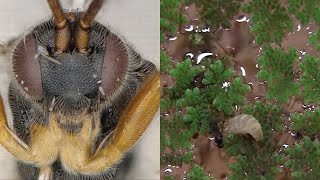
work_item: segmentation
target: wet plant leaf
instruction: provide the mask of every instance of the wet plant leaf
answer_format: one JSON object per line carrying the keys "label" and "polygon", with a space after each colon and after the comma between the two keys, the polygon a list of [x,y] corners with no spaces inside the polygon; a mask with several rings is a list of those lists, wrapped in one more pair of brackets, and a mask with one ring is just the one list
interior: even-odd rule
{"label": "wet plant leaf", "polygon": [[320,24],[320,1],[310,0],[288,0],[289,7],[288,8],[288,12],[294,14],[300,21],[301,19],[302,24],[306,25],[309,22],[313,20],[314,21],[319,24]]}
{"label": "wet plant leaf", "polygon": [[171,68],[171,63],[172,59],[167,55],[166,54],[162,49],[160,52],[160,71],[163,72],[168,72],[172,67]]}
{"label": "wet plant leaf", "polygon": [[210,180],[211,178],[205,175],[202,169],[199,165],[194,165],[194,166],[191,171],[190,170],[187,174],[187,179],[190,180]]}
{"label": "wet plant leaf", "polygon": [[286,104],[289,98],[299,93],[298,83],[294,82],[293,83],[294,77],[293,65],[297,59],[297,55],[295,49],[289,49],[289,52],[287,53],[278,48],[273,48],[269,46],[264,47],[262,55],[259,57],[258,62],[260,66],[260,70],[257,76],[259,80],[266,80],[268,85],[268,91],[266,97],[269,100],[277,100],[281,104]]}
{"label": "wet plant leaf", "polygon": [[319,102],[320,96],[320,59],[317,59],[309,55],[306,55],[303,62],[300,65],[302,72],[301,82],[303,86],[303,91],[302,93],[305,99],[306,104],[307,103],[315,103]]}
{"label": "wet plant leaf", "polygon": [[303,134],[304,134],[311,137],[320,132],[320,125],[319,121],[320,117],[320,109],[318,108],[317,108],[313,111],[306,110],[303,114],[295,113],[292,116],[292,123],[293,121],[292,130],[293,130],[297,132],[303,132]]}
{"label": "wet plant leaf", "polygon": [[240,7],[240,3],[236,0],[189,0],[187,4],[195,3],[197,7],[198,9],[199,7],[201,17],[200,20],[203,24],[208,25],[215,31],[219,29],[221,27],[226,28],[230,28],[231,24],[230,21],[239,11]]}
{"label": "wet plant leaf", "polygon": [[255,35],[257,44],[262,45],[267,44],[271,42],[280,43],[287,31],[291,31],[293,28],[293,24],[288,14],[286,9],[282,6],[278,0],[253,0],[248,3],[244,4],[242,8],[246,13],[252,13],[252,26],[251,30]]}
{"label": "wet plant leaf", "polygon": [[181,93],[185,93],[183,92],[190,86],[191,82],[193,82],[195,76],[197,76],[201,71],[202,70],[198,67],[192,66],[191,60],[190,59],[186,59],[186,60],[176,65],[175,69],[171,69],[169,72],[170,76],[174,78],[176,81],[176,83],[174,87],[172,87],[171,91],[176,97],[180,97]]}
{"label": "wet plant leaf", "polygon": [[286,149],[285,153],[287,153],[289,159],[283,162],[288,167],[291,172],[291,175],[293,179],[318,179],[320,176],[320,166],[318,162],[319,162],[319,154],[320,144],[318,139],[312,140],[307,136],[305,136],[299,144],[294,145],[294,146],[287,149]]}

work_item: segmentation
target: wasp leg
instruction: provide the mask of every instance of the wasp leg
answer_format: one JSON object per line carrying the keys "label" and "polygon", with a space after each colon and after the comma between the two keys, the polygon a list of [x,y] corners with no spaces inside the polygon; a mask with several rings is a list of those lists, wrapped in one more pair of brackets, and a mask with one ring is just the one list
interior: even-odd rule
{"label": "wasp leg", "polygon": [[[114,167],[123,159],[125,155],[137,141],[141,136],[148,126],[153,118],[159,107],[160,101],[160,74],[156,72],[151,75],[151,76],[144,84],[133,98],[129,105],[126,108],[120,118],[113,136],[112,141],[91,157],[89,155],[90,149],[89,144],[83,144],[80,139],[75,141],[76,136],[69,138],[74,138],[66,141],[74,143],[73,148],[68,149],[66,156],[61,157],[64,162],[68,162],[67,166],[70,170],[84,174],[98,174]],[[74,158],[70,159],[75,153],[79,158]],[[85,130],[81,133],[89,134]],[[82,143],[82,148],[75,148],[80,147]]]}
{"label": "wasp leg", "polygon": [[8,123],[7,121],[3,103],[2,97],[0,97],[0,144],[9,152],[15,157],[20,160],[25,162],[34,163],[35,163],[35,159],[30,152],[30,149],[16,136],[11,131],[8,127]]}

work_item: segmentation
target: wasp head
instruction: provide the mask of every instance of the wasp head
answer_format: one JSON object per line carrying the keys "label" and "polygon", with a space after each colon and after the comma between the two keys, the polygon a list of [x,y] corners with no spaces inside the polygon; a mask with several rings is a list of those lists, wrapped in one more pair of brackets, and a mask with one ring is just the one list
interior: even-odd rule
{"label": "wasp head", "polygon": [[90,5],[86,12],[63,12],[62,8],[57,0],[48,0],[49,5],[53,13],[54,18],[41,24],[36,27],[18,43],[15,49],[13,59],[13,67],[17,82],[21,88],[30,98],[39,103],[49,111],[60,112],[67,115],[80,114],[86,111],[93,111],[94,109],[101,100],[108,100],[120,90],[124,83],[128,65],[128,58],[127,47],[119,37],[109,31],[109,29],[94,21],[94,18],[102,6],[103,0],[94,0]]}

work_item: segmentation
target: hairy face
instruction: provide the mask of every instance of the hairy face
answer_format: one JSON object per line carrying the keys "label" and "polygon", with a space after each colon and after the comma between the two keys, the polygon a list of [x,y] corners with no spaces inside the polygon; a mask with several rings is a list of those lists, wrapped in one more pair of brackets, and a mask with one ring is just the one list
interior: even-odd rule
{"label": "hairy face", "polygon": [[111,98],[120,90],[124,83],[128,66],[128,56],[127,49],[123,42],[115,35],[110,32],[107,28],[96,22],[93,23],[89,33],[90,39],[87,53],[79,52],[76,46],[76,42],[73,37],[77,30],[76,27],[79,22],[79,14],[75,14],[76,19],[72,19],[68,24],[70,32],[70,39],[66,48],[61,53],[55,53],[56,46],[54,41],[55,33],[55,24],[54,20],[50,20],[43,23],[38,26],[23,39],[18,44],[14,52],[13,63],[13,67],[17,82],[23,91],[32,99],[39,103],[49,111],[62,113],[66,115],[74,115],[82,113],[84,111],[93,111],[99,102],[107,100]]}

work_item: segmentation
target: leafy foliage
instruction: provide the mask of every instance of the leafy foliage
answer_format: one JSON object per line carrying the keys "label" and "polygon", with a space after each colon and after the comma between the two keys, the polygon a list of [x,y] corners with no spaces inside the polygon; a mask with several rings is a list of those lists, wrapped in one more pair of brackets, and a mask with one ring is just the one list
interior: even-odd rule
{"label": "leafy foliage", "polygon": [[256,36],[256,40],[257,44],[262,45],[266,44],[271,42],[280,43],[286,32],[293,29],[293,24],[290,18],[286,12],[287,10],[280,4],[279,0],[253,0],[247,4],[244,3],[243,10],[248,13],[252,13],[252,26],[251,30]]}
{"label": "leafy foliage", "polygon": [[248,85],[242,84],[240,78],[234,78],[235,74],[234,70],[230,69],[225,69],[221,61],[217,61],[209,66],[209,70],[205,73],[205,77],[202,82],[207,86],[207,90],[208,95],[207,99],[211,101],[207,103],[212,104],[217,110],[222,112],[228,115],[233,115],[235,105],[241,105],[245,103],[245,99],[244,99],[243,95],[251,89]]}
{"label": "leafy foliage", "polygon": [[167,72],[171,69],[171,65],[170,64],[172,60],[162,49],[160,52],[160,72]]}
{"label": "leafy foliage", "polygon": [[291,170],[291,174],[292,178],[296,180],[305,179],[318,179],[320,176],[320,166],[319,162],[320,152],[320,143],[318,139],[312,141],[308,136],[304,137],[301,143],[294,146],[285,150],[288,155],[288,160],[285,161],[285,165]]}
{"label": "leafy foliage", "polygon": [[[234,156],[237,160],[229,166],[232,173],[228,179],[275,179],[282,170],[280,164],[290,170],[292,179],[319,179],[320,168],[317,161],[320,156],[319,138],[320,126],[319,122],[320,114],[320,108],[316,107],[314,111],[305,110],[302,114],[294,113],[289,116],[292,121],[291,131],[302,132],[304,138],[301,142],[283,150],[279,151],[279,147],[275,144],[275,135],[281,134],[285,120],[288,116],[281,115],[285,112],[284,108],[291,96],[302,95],[304,103],[319,104],[320,94],[320,82],[319,59],[306,55],[302,61],[298,61],[296,49],[289,49],[286,53],[283,49],[270,47],[271,42],[280,44],[285,34],[293,29],[292,13],[305,24],[314,20],[316,24],[320,24],[320,1],[306,0],[288,0],[288,6],[282,6],[278,0],[252,0],[241,2],[243,11],[251,14],[251,30],[256,37],[256,43],[264,49],[258,59],[259,66],[258,79],[266,82],[267,87],[266,102],[262,96],[263,102],[257,101],[247,106],[244,96],[250,90],[249,86],[242,83],[241,77],[237,75],[233,69],[226,68],[218,59],[205,60],[206,64],[201,63],[202,68],[192,64],[189,59],[177,64],[176,68],[171,66],[171,58],[161,51],[161,72],[167,73],[177,82],[170,88],[165,88],[161,103],[161,110],[167,114],[161,113],[161,152],[166,151],[171,152],[162,154],[162,162],[173,164],[192,163],[193,157],[190,139],[196,132],[207,133],[210,121],[219,115],[228,118],[238,113],[244,113],[252,115],[258,120],[262,128],[264,140],[258,143],[250,135],[243,135],[231,134],[224,138],[224,149],[229,156]],[[200,17],[199,26],[209,25],[212,32],[221,27],[229,27],[231,18],[239,12],[239,1],[235,0],[189,0],[179,1],[161,0],[161,23],[162,43],[167,35],[171,35],[177,31],[177,27],[186,22],[185,16],[181,12],[181,4],[187,4],[196,3]],[[209,36],[205,36],[201,33],[191,33],[192,51],[208,45],[208,38],[216,39],[214,32]],[[205,176],[200,166],[194,165],[192,170],[187,173],[187,178],[192,180],[211,179]],[[318,32],[309,35],[309,43],[320,52],[320,29]],[[300,67],[301,75],[294,71],[294,67]],[[294,78],[299,76],[300,80],[296,82]],[[173,179],[172,175],[165,178]],[[239,107],[236,113],[235,106]]]}
{"label": "leafy foliage", "polygon": [[169,72],[170,76],[174,78],[176,80],[176,84],[174,86],[170,91],[174,96],[180,97],[181,94],[190,86],[191,82],[193,82],[195,76],[196,76],[200,73],[201,69],[198,67],[192,66],[192,63],[190,59],[186,59],[186,60],[182,62],[177,64],[175,69],[170,70]]}
{"label": "leafy foliage", "polygon": [[265,145],[258,151],[255,147],[250,139],[232,134],[228,138],[227,143],[226,141],[226,146],[230,146],[227,149],[228,154],[236,157],[237,161],[229,166],[230,169],[233,173],[229,177],[230,180],[247,179],[275,179],[276,174],[279,174],[280,170],[277,166],[282,162],[283,157],[275,152],[275,148],[269,144]]}
{"label": "leafy foliage", "polygon": [[264,139],[270,139],[273,132],[277,132],[281,131],[282,127],[281,126],[281,122],[283,121],[283,117],[282,115],[283,109],[282,107],[277,105],[273,105],[270,103],[266,103],[264,104],[260,101],[256,101],[253,106],[246,105],[243,109],[244,109],[244,113],[247,114],[251,115],[256,118],[259,122],[262,128]]}
{"label": "leafy foliage", "polygon": [[224,28],[228,28],[231,26],[230,21],[239,11],[240,5],[238,1],[234,0],[197,0],[193,1],[189,1],[189,3],[195,2],[196,6],[201,10],[200,12],[202,24],[203,23],[207,25],[216,30],[220,28],[221,25]]}
{"label": "leafy foliage", "polygon": [[201,94],[200,89],[198,88],[194,88],[193,90],[187,89],[183,97],[177,101],[176,105],[178,108],[182,108],[187,107],[186,112],[182,119],[183,120],[185,124],[189,124],[191,128],[189,128],[192,133],[193,134],[199,131],[203,133],[207,131],[208,129],[208,122],[209,114],[204,94]]}
{"label": "leafy foliage", "polygon": [[187,22],[187,18],[183,13],[182,15],[180,7],[181,5],[181,1],[179,0],[161,0],[160,3],[160,13],[161,11],[160,19],[161,39],[160,37],[161,42],[164,42],[166,38],[165,37],[165,33],[168,34],[175,34],[177,31],[177,25],[179,25],[183,24]]}
{"label": "leafy foliage", "polygon": [[317,59],[309,55],[306,55],[304,59],[300,65],[302,72],[301,82],[303,86],[303,94],[306,103],[310,103],[311,102],[315,103],[319,101],[320,97],[320,59]]}
{"label": "leafy foliage", "polygon": [[312,0],[288,0],[289,5],[288,10],[289,13],[291,13],[295,14],[296,17],[301,20],[302,24],[306,25],[309,21],[313,20],[317,23],[320,24],[320,1]]}
{"label": "leafy foliage", "polygon": [[205,175],[203,172],[202,168],[198,165],[194,165],[192,170],[191,171],[187,173],[187,179],[190,180],[210,180],[211,178]]}
{"label": "leafy foliage", "polygon": [[[167,134],[180,134],[177,136],[165,136],[166,142],[165,146],[166,145],[172,149],[174,151],[182,148],[186,149],[190,149],[191,148],[191,144],[189,141],[190,137],[193,135],[191,131],[185,131],[184,128],[186,128],[185,124],[181,120],[181,116],[177,115],[169,122],[163,123],[163,128],[166,129]],[[164,119],[161,121],[163,122],[166,120]]]}
{"label": "leafy foliage", "polygon": [[[189,140],[192,135],[193,135],[191,131],[187,130],[186,126],[182,120],[181,122],[181,116],[177,114],[172,120],[168,120],[162,117],[161,120],[160,125],[161,125],[160,129],[161,135],[160,140],[160,144],[161,152],[164,152],[164,147],[169,147],[172,151],[172,153],[162,155],[161,160],[161,162],[170,162],[171,164],[180,165],[184,162],[185,163],[190,163],[192,159],[193,156],[191,150],[192,146]],[[183,150],[183,153],[176,153],[180,151],[178,150]]]}
{"label": "leafy foliage", "polygon": [[320,30],[319,28],[317,32],[310,35],[309,36],[308,41],[310,44],[311,45],[315,47],[317,51],[320,51]]}
{"label": "leafy foliage", "polygon": [[320,117],[320,109],[318,108],[313,111],[306,111],[302,114],[296,113],[292,115],[292,119],[293,123],[292,128],[294,131],[303,131],[303,134],[311,137],[320,132],[320,125],[319,121]]}
{"label": "leafy foliage", "polygon": [[166,175],[168,176],[165,176],[165,180],[174,180],[174,177],[170,175]]}
{"label": "leafy foliage", "polygon": [[281,116],[282,110],[279,106],[274,106],[270,104],[263,104],[257,100],[253,107],[249,106],[245,106],[244,109],[245,113],[253,115],[260,123],[264,134],[265,141],[259,143],[259,151],[256,147],[253,138],[247,138],[250,136],[242,136],[234,134],[230,134],[226,140],[225,145],[225,149],[227,153],[231,156],[235,156],[237,160],[236,163],[230,164],[230,169],[234,172],[228,177],[231,179],[273,179],[281,170],[276,166],[281,162],[283,157],[276,152],[276,147],[272,144],[273,142],[267,140],[271,138],[272,132],[282,130],[278,123],[282,120]]}
{"label": "leafy foliage", "polygon": [[[163,136],[161,141],[164,146],[168,146],[173,150],[184,149],[189,152],[191,145],[189,141],[193,134],[197,132],[203,133],[208,132],[209,125],[209,121],[212,117],[209,115],[219,111],[224,113],[228,116],[233,114],[235,105],[241,105],[245,103],[245,99],[242,95],[250,89],[248,85],[243,84],[239,78],[235,78],[235,74],[233,70],[225,68],[221,62],[222,61],[212,61],[209,67],[203,69],[191,65],[190,59],[176,65],[176,68],[170,71],[170,75],[177,81],[174,87],[167,89],[167,95],[169,99],[177,99],[171,103],[165,97],[161,101],[161,106],[165,109],[174,108],[176,113],[172,120],[161,119],[163,125],[162,125],[161,129],[165,129],[165,133],[172,136]],[[197,87],[191,88],[191,83],[195,75],[203,72],[204,76],[203,83],[207,85],[206,89]],[[223,88],[223,82],[231,82],[229,86]],[[179,92],[179,95],[171,92]],[[183,89],[187,89],[182,93],[181,93]],[[172,134],[180,134],[177,136]],[[189,159],[186,156],[185,159]]]}
{"label": "leafy foliage", "polygon": [[285,52],[278,48],[271,48],[270,46],[266,46],[263,51],[262,55],[259,57],[258,62],[261,68],[258,74],[258,79],[262,80],[266,80],[268,85],[268,92],[266,96],[267,100],[273,99],[277,100],[280,104],[284,104],[288,102],[288,98],[299,93],[298,83],[293,82],[294,73],[293,70],[293,65],[297,58],[297,54],[295,49],[291,48],[288,53]]}

